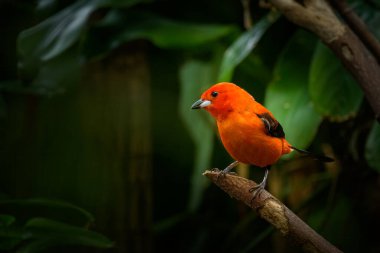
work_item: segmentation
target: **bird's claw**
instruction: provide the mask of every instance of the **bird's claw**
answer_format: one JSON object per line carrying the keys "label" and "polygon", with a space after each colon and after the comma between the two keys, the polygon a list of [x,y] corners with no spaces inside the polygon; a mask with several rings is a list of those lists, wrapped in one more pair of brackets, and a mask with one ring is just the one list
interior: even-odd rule
{"label": "bird's claw", "polygon": [[226,171],[225,173],[223,169],[221,172],[220,170],[217,176],[217,180],[216,181],[218,182],[220,178],[221,177],[225,177],[226,173]]}
{"label": "bird's claw", "polygon": [[238,173],[234,172],[227,170],[228,171],[224,170],[220,171],[218,168],[216,172],[220,172],[219,173],[217,177],[217,181],[221,178],[219,177],[224,177],[227,175],[225,174],[234,175],[238,175],[236,174]]}
{"label": "bird's claw", "polygon": [[260,184],[250,189],[249,190],[250,193],[253,193],[251,201],[251,205],[252,203],[258,196],[259,198],[261,194],[265,187],[265,186]]}

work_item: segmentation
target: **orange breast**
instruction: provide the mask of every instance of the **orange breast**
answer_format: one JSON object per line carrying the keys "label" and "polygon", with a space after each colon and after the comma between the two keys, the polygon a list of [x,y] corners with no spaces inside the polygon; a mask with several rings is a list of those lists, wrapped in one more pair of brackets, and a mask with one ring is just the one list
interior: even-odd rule
{"label": "orange breast", "polygon": [[231,156],[238,161],[243,163],[255,165],[260,167],[264,167],[276,163],[279,158],[284,154],[289,153],[291,150],[286,140],[282,138],[278,138],[267,135],[263,122],[255,115],[247,115],[248,111],[245,115],[237,114],[220,122],[218,120],[218,129],[223,144]]}

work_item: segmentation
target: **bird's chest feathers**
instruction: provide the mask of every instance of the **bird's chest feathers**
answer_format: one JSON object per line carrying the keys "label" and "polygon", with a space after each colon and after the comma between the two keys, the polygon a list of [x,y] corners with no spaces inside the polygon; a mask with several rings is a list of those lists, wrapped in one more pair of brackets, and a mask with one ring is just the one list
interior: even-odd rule
{"label": "bird's chest feathers", "polygon": [[229,153],[234,159],[243,163],[256,165],[262,167],[270,165],[277,161],[280,156],[281,156],[283,143],[281,139],[267,135],[265,127],[263,122],[256,114],[247,112],[248,113],[242,113],[234,114],[233,117],[228,117],[222,121],[218,121],[218,128],[221,139],[225,147]]}
{"label": "bird's chest feathers", "polygon": [[262,121],[254,114],[249,112],[237,112],[222,121],[218,121],[218,129],[223,143],[227,149],[238,149],[242,145],[249,143],[254,145],[255,140],[259,140],[261,138],[255,138],[262,136],[265,132],[264,126]]}

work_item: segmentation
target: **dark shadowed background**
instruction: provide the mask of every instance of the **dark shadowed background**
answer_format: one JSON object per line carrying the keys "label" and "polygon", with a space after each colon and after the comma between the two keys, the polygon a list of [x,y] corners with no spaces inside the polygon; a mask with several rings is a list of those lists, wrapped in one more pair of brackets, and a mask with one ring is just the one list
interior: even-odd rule
{"label": "dark shadowed background", "polygon": [[[290,23],[277,12],[260,7],[256,0],[244,9],[241,1],[107,0],[35,0],[8,0],[0,2],[0,251],[9,252],[281,252],[301,252],[244,205],[232,199],[202,176],[203,171],[214,167],[223,168],[232,161],[217,136],[213,120],[204,111],[192,111],[190,107],[209,86],[220,81],[232,81],[245,89],[272,111],[283,127],[289,142],[294,146],[334,157],[337,162],[327,164],[293,155],[278,162],[270,172],[268,190],[281,200],[324,237],[345,252],[380,252],[377,228],[380,224],[380,128],[358,85],[331,52],[312,34]],[[380,39],[380,2],[354,0],[349,3],[375,34]],[[259,181],[264,174],[260,168],[241,166],[237,170],[243,176]]]}

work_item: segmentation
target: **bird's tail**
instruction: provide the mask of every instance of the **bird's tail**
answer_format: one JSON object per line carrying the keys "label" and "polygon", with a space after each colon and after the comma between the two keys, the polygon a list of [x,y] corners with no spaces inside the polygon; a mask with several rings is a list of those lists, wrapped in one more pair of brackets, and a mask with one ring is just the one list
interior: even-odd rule
{"label": "bird's tail", "polygon": [[291,149],[295,150],[301,154],[304,154],[302,155],[307,156],[315,159],[325,163],[332,162],[334,161],[334,159],[327,156],[316,154],[314,154],[310,152],[305,150],[299,149],[293,146],[290,146]]}

